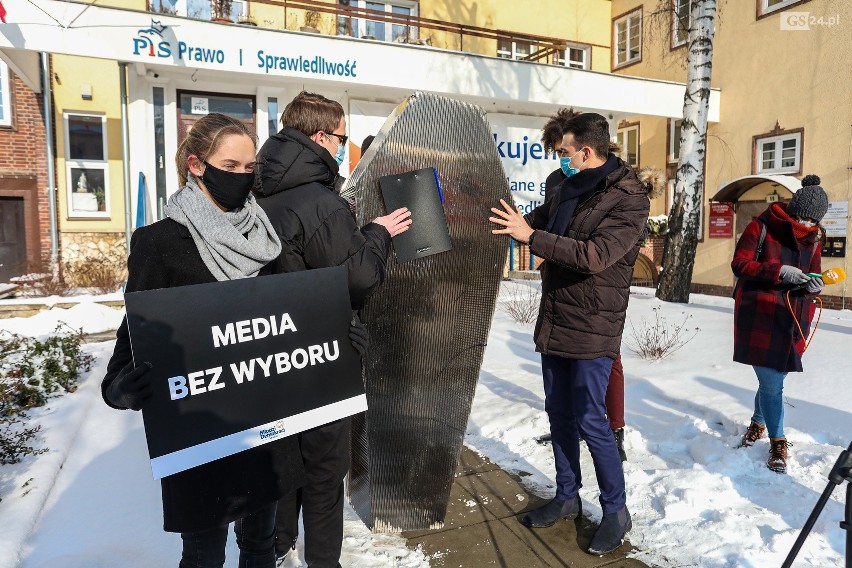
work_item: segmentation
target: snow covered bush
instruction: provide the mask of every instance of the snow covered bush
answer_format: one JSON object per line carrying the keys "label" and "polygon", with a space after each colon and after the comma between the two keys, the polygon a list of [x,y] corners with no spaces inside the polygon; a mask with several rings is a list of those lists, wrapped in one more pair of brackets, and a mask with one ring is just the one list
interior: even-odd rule
{"label": "snow covered bush", "polygon": [[72,291],[63,279],[58,276],[54,278],[51,273],[32,273],[10,279],[10,282],[20,285],[19,292],[21,296],[32,297],[68,296]]}
{"label": "snow covered bush", "polygon": [[626,342],[629,348],[642,359],[659,360],[664,359],[680,349],[695,337],[700,330],[698,327],[692,328],[688,327],[688,323],[692,315],[684,314],[683,320],[678,323],[670,323],[660,313],[660,306],[653,309],[655,315],[653,321],[641,320],[638,328],[631,319],[630,323],[632,332]]}
{"label": "snow covered bush", "polygon": [[653,236],[661,236],[668,233],[668,216],[664,214],[653,216],[648,218],[649,235]]}
{"label": "snow covered bush", "polygon": [[0,334],[0,351],[2,355],[0,362],[0,464],[17,463],[23,456],[43,452],[28,444],[39,430],[39,426],[27,427],[28,410],[45,404],[49,396],[58,391],[73,392],[81,372],[90,370],[94,357],[81,351],[82,333],[63,326],[58,326],[53,334],[42,340],[5,333]]}
{"label": "snow covered bush", "polygon": [[528,324],[535,322],[537,318],[541,295],[538,287],[515,284],[508,285],[508,292],[506,300],[500,304],[501,309],[517,323]]}

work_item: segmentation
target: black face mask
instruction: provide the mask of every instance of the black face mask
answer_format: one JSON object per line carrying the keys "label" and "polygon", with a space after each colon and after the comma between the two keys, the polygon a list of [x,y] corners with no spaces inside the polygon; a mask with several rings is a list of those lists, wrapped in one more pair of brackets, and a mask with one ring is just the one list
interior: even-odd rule
{"label": "black face mask", "polygon": [[212,198],[220,205],[228,210],[232,210],[244,205],[255,183],[255,173],[235,173],[219,169],[204,161],[205,168],[201,179]]}

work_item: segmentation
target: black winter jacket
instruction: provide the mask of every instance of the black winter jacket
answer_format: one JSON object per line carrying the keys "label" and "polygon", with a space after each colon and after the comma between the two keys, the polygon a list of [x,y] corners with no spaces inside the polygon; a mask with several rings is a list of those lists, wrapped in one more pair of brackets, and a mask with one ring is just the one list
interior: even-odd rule
{"label": "black winter jacket", "polygon": [[542,267],[542,299],[535,331],[536,350],[542,353],[574,359],[591,359],[605,356],[615,358],[619,354],[633,268],[649,213],[648,189],[640,182],[632,168],[619,159],[619,168],[608,175],[594,194],[578,206],[565,234],[557,235],[544,231],[551,216],[556,214],[559,199],[551,199],[524,217],[535,231],[530,249],[532,253],[544,259]]}
{"label": "black winter jacket", "polygon": [[385,278],[385,265],[391,241],[388,231],[380,225],[371,222],[359,230],[347,202],[335,192],[335,182],[338,177],[338,165],[326,149],[295,129],[285,128],[265,142],[258,155],[256,195],[282,242],[283,249],[279,257],[264,270],[280,273],[335,266],[345,266],[348,271],[350,299],[353,309],[360,309]]}
{"label": "black winter jacket", "polygon": [[[305,473],[296,436],[290,436],[163,478],[161,483],[165,531],[173,532],[192,532],[210,529],[241,518],[294,491],[304,484]],[[132,292],[205,283],[216,281],[203,262],[187,228],[168,218],[136,230],[132,236],[128,267],[127,292]],[[124,366],[132,360],[126,317],[117,332],[117,342],[101,386],[103,394]]]}

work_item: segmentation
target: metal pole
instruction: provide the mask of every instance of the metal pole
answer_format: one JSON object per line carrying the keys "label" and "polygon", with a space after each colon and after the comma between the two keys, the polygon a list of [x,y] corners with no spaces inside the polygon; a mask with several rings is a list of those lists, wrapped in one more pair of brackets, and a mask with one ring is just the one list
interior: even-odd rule
{"label": "metal pole", "polygon": [[119,76],[120,88],[121,118],[122,140],[122,152],[124,188],[125,227],[126,245],[126,253],[129,254],[132,223],[130,176],[129,151],[129,132],[127,107],[128,103],[127,88],[127,62],[119,62],[120,78]]}
{"label": "metal pole", "polygon": [[[841,528],[846,531],[846,568],[852,568],[852,481],[847,481],[845,509],[845,520],[839,524]],[[852,470],[849,473],[850,478],[852,478]]]}
{"label": "metal pole", "polygon": [[48,178],[48,192],[50,223],[50,254],[51,270],[54,276],[58,276],[58,235],[56,201],[55,166],[53,148],[53,131],[52,84],[49,59],[48,53],[40,52],[41,67],[42,89],[46,139],[46,162]]}
{"label": "metal pole", "polygon": [[509,263],[509,270],[510,272],[514,271],[515,241],[514,239],[510,238]]}
{"label": "metal pole", "polygon": [[533,272],[535,265],[535,259],[534,255],[531,250],[528,246],[529,250],[529,270]]}
{"label": "metal pole", "polygon": [[[812,511],[787,557],[782,565],[782,568],[791,568],[797,555],[835,488],[845,481],[847,485],[846,520],[840,523],[841,528],[847,531],[847,544],[852,546],[852,504],[849,500],[852,496],[852,443],[850,443],[849,448],[841,453],[828,476],[829,482]],[[846,554],[846,568],[852,568],[852,550],[847,546]]]}

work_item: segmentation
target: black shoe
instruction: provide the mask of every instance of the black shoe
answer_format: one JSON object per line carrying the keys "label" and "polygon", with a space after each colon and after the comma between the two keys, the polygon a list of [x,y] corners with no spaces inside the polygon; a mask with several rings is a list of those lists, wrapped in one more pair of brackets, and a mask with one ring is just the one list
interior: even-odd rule
{"label": "black shoe", "polygon": [[623,543],[625,534],[632,528],[632,521],[626,506],[623,509],[615,513],[604,514],[601,522],[589,546],[588,550],[589,554],[601,556],[615,550]]}
{"label": "black shoe", "polygon": [[291,545],[288,547],[282,547],[280,542],[276,539],[275,543],[276,563],[276,567],[280,567],[283,566],[284,561],[290,552],[296,550],[296,540],[293,540]]}
{"label": "black shoe", "polygon": [[552,437],[551,433],[547,433],[542,435],[535,438],[534,439],[538,444],[542,445],[546,445],[552,442]]}
{"label": "black shoe", "polygon": [[564,500],[555,498],[545,505],[539,508],[529,511],[522,516],[519,521],[526,526],[534,528],[541,528],[551,526],[561,519],[575,519],[581,514],[582,508],[581,502],[578,496],[572,499]]}
{"label": "black shoe", "polygon": [[618,452],[621,460],[623,462],[627,461],[627,457],[623,446],[624,440],[624,431],[623,427],[618,429],[612,430],[616,443]]}

